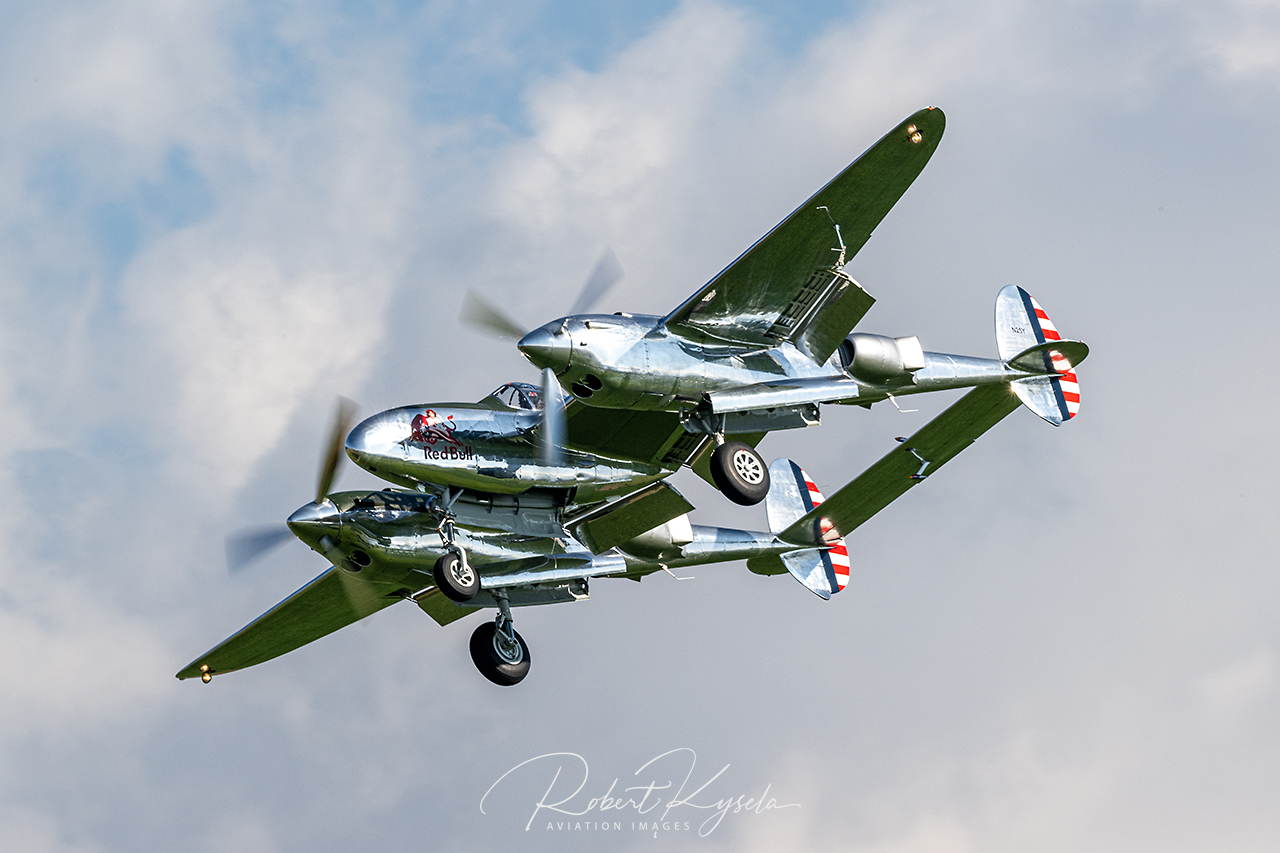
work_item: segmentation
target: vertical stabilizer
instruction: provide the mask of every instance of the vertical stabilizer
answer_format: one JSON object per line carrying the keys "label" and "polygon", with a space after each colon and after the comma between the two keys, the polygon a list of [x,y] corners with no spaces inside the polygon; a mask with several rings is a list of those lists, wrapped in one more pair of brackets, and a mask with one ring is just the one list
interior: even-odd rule
{"label": "vertical stabilizer", "polygon": [[[825,599],[845,588],[849,581],[850,563],[845,540],[827,526],[823,530],[825,547],[791,552],[781,555],[782,562],[793,576],[814,593]],[[766,510],[771,532],[776,535],[793,524],[822,503],[824,498],[817,486],[797,464],[787,459],[776,459],[770,467],[771,487],[766,499]]]}
{"label": "vertical stabilizer", "polygon": [[[1080,390],[1074,366],[1088,353],[1088,348],[1077,342],[1065,342],[1044,310],[1029,293],[1013,284],[1002,289],[997,298],[995,316],[997,347],[1002,361],[1023,370],[1032,357],[1042,363],[1042,375],[1014,381],[1013,389],[1022,403],[1042,418],[1055,425],[1060,425],[1076,415],[1080,406]],[[1059,342],[1073,345],[1061,352],[1044,345]]]}

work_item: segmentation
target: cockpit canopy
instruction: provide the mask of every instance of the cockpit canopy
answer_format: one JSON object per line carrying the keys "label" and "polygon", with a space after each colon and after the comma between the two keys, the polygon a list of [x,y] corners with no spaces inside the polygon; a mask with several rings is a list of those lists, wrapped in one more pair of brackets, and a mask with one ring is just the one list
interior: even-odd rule
{"label": "cockpit canopy", "polygon": [[488,396],[496,398],[503,404],[512,408],[523,410],[536,410],[542,408],[542,397],[541,390],[536,386],[521,382],[513,382],[502,385]]}

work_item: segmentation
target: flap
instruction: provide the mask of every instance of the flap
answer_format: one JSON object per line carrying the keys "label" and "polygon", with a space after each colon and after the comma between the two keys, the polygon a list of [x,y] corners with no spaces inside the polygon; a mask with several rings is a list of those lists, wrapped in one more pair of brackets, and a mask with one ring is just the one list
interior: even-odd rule
{"label": "flap", "polygon": [[594,554],[599,554],[692,510],[693,506],[677,491],[665,481],[659,481],[645,488],[596,509],[566,524],[566,528]]}
{"label": "flap", "polygon": [[843,376],[822,376],[805,378],[790,378],[711,391],[705,395],[713,411],[718,414],[831,402],[853,400],[860,395],[860,386],[856,380]]}

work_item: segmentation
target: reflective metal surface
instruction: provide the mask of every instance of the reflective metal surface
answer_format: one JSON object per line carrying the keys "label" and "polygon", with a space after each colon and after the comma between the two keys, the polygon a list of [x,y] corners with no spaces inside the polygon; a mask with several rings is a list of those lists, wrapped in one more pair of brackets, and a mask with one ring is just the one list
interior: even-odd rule
{"label": "reflective metal surface", "polygon": [[[344,450],[357,465],[400,488],[327,494],[347,419],[341,406],[314,501],[289,516],[289,530],[335,566],[179,673],[179,678],[204,677],[268,660],[401,600],[412,600],[443,625],[478,607],[497,607],[494,637],[517,649],[510,607],[585,599],[589,577],[639,577],[664,569],[744,559],[763,575],[787,570],[824,598],[839,591],[814,558],[959,452],[1022,402],[1053,423],[1072,417],[1080,403],[1073,367],[1089,350],[1079,342],[1062,341],[1041,307],[1021,288],[1004,288],[997,300],[997,360],[924,351],[917,337],[892,338],[852,331],[875,301],[843,268],[927,163],[946,126],[941,111],[930,107],[906,119],[668,316],[575,314],[527,332],[496,308],[473,298],[468,309],[479,323],[508,336],[522,335],[517,347],[544,375],[545,389],[509,382],[477,403],[424,404],[381,411],[348,431]],[[915,393],[981,385],[825,502],[813,484],[779,476],[767,500],[770,533],[689,524],[690,505],[659,480],[700,459],[726,433],[796,428],[817,424],[819,403],[864,405]],[[621,274],[605,258],[584,289],[581,311]],[[456,562],[479,578],[479,588],[453,588],[447,570]],[[562,412],[544,408],[556,381],[577,401]]]}
{"label": "reflective metal surface", "polygon": [[543,368],[549,368],[558,373],[563,371],[569,364],[572,343],[559,323],[549,323],[526,334],[517,345],[520,351],[535,364]]}
{"label": "reflective metal surface", "polygon": [[615,459],[558,446],[553,459],[545,459],[545,447],[540,432],[543,426],[542,409],[516,410],[496,404],[455,404],[403,407],[378,413],[357,425],[347,437],[346,452],[357,465],[396,485],[436,491],[448,486],[495,494],[516,494],[536,490],[574,490],[582,501],[590,499],[597,492],[612,496],[673,473],[674,467]]}
{"label": "reflective metal surface", "polygon": [[[526,335],[519,348],[535,366],[553,369],[562,387],[585,405],[602,408],[679,411],[690,433],[762,432],[816,425],[820,420],[814,407],[822,403],[869,405],[901,395],[1021,380],[1047,373],[1024,362],[1011,366],[1008,360],[1043,339],[1028,293],[1012,286],[1001,291],[996,307],[999,360],[925,352],[918,339],[852,332],[874,301],[843,269],[928,162],[946,127],[942,111],[931,106],[907,118],[696,293],[665,317],[638,315],[573,315],[556,320]],[[1026,400],[1038,399],[1037,392],[1026,390]]]}

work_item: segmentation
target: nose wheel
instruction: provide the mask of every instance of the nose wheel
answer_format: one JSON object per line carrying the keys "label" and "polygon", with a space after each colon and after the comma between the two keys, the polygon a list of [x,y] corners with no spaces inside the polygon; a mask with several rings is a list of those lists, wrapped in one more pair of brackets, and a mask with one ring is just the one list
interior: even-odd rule
{"label": "nose wheel", "polygon": [[455,541],[453,515],[447,511],[437,531],[441,537],[445,552],[435,563],[433,569],[433,577],[436,585],[447,598],[459,603],[463,603],[473,599],[480,589],[480,579],[478,573],[471,567],[464,551]]}
{"label": "nose wheel", "polygon": [[450,551],[437,560],[433,569],[433,575],[436,585],[445,596],[456,602],[463,603],[473,598],[480,589],[480,582],[478,574],[463,558],[459,551]]}
{"label": "nose wheel", "polygon": [[495,595],[498,599],[500,611],[494,622],[481,624],[472,634],[469,645],[471,657],[477,668],[485,678],[500,686],[513,686],[523,680],[528,673],[531,659],[529,649],[524,640],[514,629],[505,591],[499,590]]}
{"label": "nose wheel", "polygon": [[730,441],[718,445],[711,458],[710,465],[712,477],[718,489],[732,501],[741,505],[754,505],[765,499],[770,487],[769,473],[762,457],[749,445],[742,442]]}

